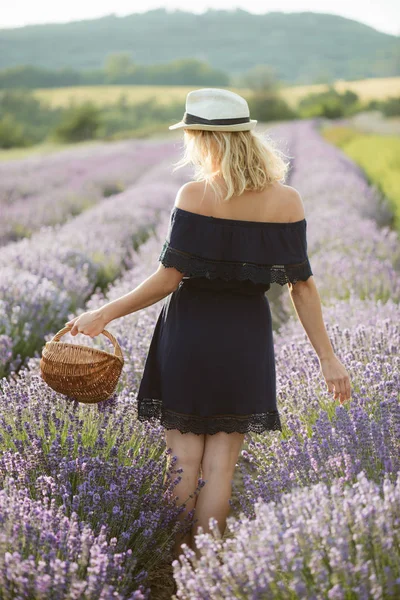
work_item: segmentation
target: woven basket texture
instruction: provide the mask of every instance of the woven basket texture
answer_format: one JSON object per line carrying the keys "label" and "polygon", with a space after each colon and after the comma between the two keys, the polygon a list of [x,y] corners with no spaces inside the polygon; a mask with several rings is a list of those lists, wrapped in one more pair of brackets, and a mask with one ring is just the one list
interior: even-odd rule
{"label": "woven basket texture", "polygon": [[105,400],[111,396],[115,390],[124,364],[122,351],[115,337],[105,329],[101,332],[114,344],[114,353],[78,344],[59,341],[61,337],[71,330],[72,325],[65,327],[55,334],[52,340],[48,341],[43,348],[40,363],[41,378],[54,390],[83,403],[95,403]]}

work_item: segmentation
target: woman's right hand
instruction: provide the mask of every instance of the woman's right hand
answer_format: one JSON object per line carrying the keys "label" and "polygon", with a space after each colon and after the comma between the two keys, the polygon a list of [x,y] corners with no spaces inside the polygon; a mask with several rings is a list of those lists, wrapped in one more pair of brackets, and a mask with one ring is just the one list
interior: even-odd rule
{"label": "woman's right hand", "polygon": [[347,400],[351,399],[350,379],[347,370],[337,357],[334,354],[330,357],[319,359],[322,373],[327,384],[328,391],[334,394],[334,400],[338,399],[342,405]]}

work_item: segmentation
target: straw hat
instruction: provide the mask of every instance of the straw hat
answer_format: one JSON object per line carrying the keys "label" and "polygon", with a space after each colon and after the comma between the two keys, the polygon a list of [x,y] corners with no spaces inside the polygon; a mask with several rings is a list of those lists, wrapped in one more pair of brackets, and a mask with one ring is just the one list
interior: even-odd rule
{"label": "straw hat", "polygon": [[247,101],[241,96],[229,90],[217,88],[202,88],[188,93],[186,100],[186,111],[181,121],[170,126],[170,130],[181,128],[203,130],[230,131],[245,131],[253,129],[258,121],[250,119],[249,107]]}

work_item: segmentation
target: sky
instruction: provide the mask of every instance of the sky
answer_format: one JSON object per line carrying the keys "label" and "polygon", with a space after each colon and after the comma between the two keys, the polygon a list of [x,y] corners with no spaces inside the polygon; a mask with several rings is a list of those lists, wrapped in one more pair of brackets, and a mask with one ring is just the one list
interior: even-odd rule
{"label": "sky", "polygon": [[209,8],[231,10],[238,8],[254,13],[263,13],[275,11],[290,12],[304,12],[308,11],[335,14],[367,24],[380,31],[400,36],[400,2],[396,0],[331,0],[276,0],[268,3],[262,0],[247,0],[243,1],[227,0],[215,0],[211,2],[197,0],[193,9],[186,0],[142,0],[135,2],[131,0],[68,0],[68,2],[54,2],[54,0],[26,0],[4,4],[0,13],[0,28],[20,27],[25,25],[43,23],[58,23],[97,18],[111,14],[123,16],[137,12],[143,12],[162,7],[172,11],[178,9],[198,13],[202,13]]}

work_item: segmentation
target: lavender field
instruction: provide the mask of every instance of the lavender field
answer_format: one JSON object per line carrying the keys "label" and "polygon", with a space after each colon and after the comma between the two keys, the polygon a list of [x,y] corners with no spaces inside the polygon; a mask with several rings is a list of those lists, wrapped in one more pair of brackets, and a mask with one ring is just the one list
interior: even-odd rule
{"label": "lavender field", "polygon": [[103,143],[96,146],[67,149],[45,157],[33,156],[26,160],[0,163],[0,206],[2,217],[0,224],[0,245],[26,237],[30,237],[34,231],[44,227],[63,223],[72,217],[95,205],[103,198],[122,191],[137,180],[145,171],[165,158],[172,149],[171,142],[155,143],[150,140],[128,140],[111,144]]}
{"label": "lavender field", "polygon": [[[273,289],[271,308],[274,317],[278,404],[284,431],[248,435],[238,464],[226,534],[221,540],[214,520],[211,533],[201,533],[195,538],[202,555],[200,561],[189,548],[173,563],[170,575],[167,567],[180,512],[174,501],[174,485],[181,472],[168,467],[163,427],[137,421],[136,393],[153,331],[163,301],[110,323],[108,329],[119,341],[126,361],[115,395],[98,405],[81,405],[51,390],[40,378],[39,367],[41,348],[71,317],[125,294],[154,272],[177,189],[193,175],[187,168],[172,173],[172,164],[180,154],[179,142],[155,145],[141,155],[140,147],[116,145],[110,172],[102,152],[91,157],[82,180],[98,192],[90,206],[83,203],[76,212],[55,183],[62,162],[41,158],[42,184],[20,161],[2,167],[5,215],[19,214],[23,197],[36,218],[25,221],[30,234],[16,241],[2,222],[4,234],[0,255],[0,480],[0,598],[5,599],[133,600],[174,598],[185,599],[373,600],[400,597],[400,245],[397,233],[388,228],[390,213],[386,202],[367,183],[361,170],[319,135],[316,121],[299,121],[273,127],[269,132],[292,157],[289,183],[300,191],[306,209],[309,257],[322,302],[325,323],[335,352],[350,374],[353,398],[345,406],[333,401],[320,372],[318,359],[294,311],[286,287]],[[103,335],[92,340],[81,334],[62,339],[110,350],[110,344]],[[67,186],[73,179],[73,153],[65,159],[64,175]],[[105,181],[123,181],[124,190],[105,194]],[[49,220],[54,196],[60,204],[55,221]],[[179,590],[173,597],[172,574]]]}

